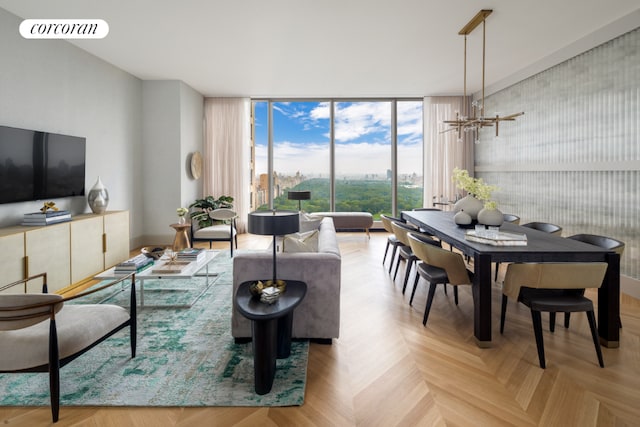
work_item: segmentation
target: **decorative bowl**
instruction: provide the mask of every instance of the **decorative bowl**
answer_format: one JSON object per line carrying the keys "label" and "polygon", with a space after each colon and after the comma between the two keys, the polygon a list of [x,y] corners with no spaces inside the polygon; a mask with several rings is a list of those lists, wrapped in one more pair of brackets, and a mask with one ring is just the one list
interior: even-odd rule
{"label": "decorative bowl", "polygon": [[141,253],[150,258],[157,260],[161,258],[165,252],[165,248],[161,247],[144,247],[141,249]]}

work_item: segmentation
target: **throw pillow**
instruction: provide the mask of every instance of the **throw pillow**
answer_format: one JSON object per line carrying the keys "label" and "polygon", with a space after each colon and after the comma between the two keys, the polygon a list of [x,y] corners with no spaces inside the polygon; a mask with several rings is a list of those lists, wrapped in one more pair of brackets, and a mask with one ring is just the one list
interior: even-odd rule
{"label": "throw pillow", "polygon": [[322,216],[306,214],[307,213],[301,213],[299,217],[300,221],[299,230],[302,233],[312,231],[318,229],[323,218]]}
{"label": "throw pillow", "polygon": [[304,233],[297,233],[284,236],[283,242],[282,244],[283,252],[287,253],[308,252],[318,252],[318,238],[319,230],[315,230]]}

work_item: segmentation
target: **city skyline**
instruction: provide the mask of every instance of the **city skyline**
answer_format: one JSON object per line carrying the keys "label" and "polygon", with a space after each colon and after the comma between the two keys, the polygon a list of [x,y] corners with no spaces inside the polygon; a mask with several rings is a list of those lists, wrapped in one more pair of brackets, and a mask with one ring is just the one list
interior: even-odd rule
{"label": "city skyline", "polygon": [[[387,172],[391,167],[391,101],[335,102],[335,148],[336,176],[353,178],[369,176],[385,179]],[[329,126],[330,102],[273,102],[274,172],[286,176],[300,173],[310,178],[329,176],[330,166]],[[398,116],[398,175],[422,175],[422,101],[397,101]],[[267,102],[256,102],[255,131],[255,176],[267,173]]]}

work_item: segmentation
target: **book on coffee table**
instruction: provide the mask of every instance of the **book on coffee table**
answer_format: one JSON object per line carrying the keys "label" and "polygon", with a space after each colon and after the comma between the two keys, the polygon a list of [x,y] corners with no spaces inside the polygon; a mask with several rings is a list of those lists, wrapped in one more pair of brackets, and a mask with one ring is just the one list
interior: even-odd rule
{"label": "book on coffee table", "polygon": [[169,261],[167,262],[159,263],[150,271],[154,274],[177,274],[182,272],[191,262],[185,261]]}

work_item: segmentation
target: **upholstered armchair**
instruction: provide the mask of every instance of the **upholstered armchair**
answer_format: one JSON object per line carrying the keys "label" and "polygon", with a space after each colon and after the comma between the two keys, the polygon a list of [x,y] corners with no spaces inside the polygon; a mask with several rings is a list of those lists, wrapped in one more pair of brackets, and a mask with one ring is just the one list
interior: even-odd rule
{"label": "upholstered armchair", "polygon": [[[1,292],[22,284],[24,293],[0,293],[0,373],[49,372],[49,379],[51,406],[53,422],[57,422],[59,417],[60,383],[60,368],[64,366],[101,342],[127,326],[130,328],[131,356],[135,358],[136,348],[136,311],[135,274],[124,276],[103,286],[95,287],[70,297],[46,293],[46,273],[42,273],[12,283],[1,288]],[[130,307],[129,311],[122,307],[108,304],[65,304],[67,302],[105,289],[124,281],[130,281]],[[43,293],[26,293],[28,285],[42,281]]]}
{"label": "upholstered armchair", "polygon": [[201,228],[198,226],[197,221],[192,221],[191,226],[191,245],[196,241],[208,241],[211,249],[213,241],[230,241],[230,246],[231,256],[233,256],[234,242],[237,250],[237,228],[236,223],[237,213],[231,209],[223,208],[212,210],[208,215],[210,218],[217,222],[209,226]]}

